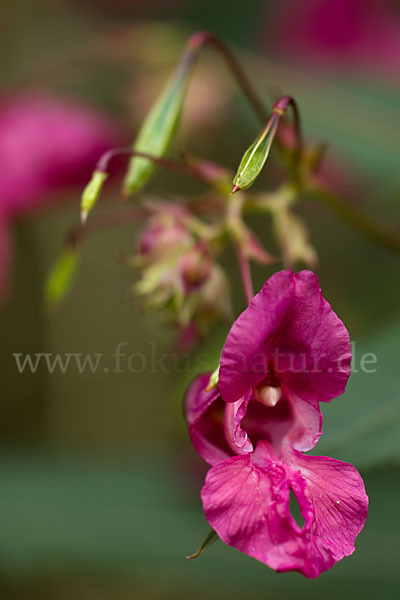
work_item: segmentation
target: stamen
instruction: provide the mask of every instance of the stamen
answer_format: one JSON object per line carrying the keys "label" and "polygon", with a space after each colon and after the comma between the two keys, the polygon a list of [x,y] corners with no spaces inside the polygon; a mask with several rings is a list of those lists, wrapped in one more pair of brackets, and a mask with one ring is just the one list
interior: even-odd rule
{"label": "stamen", "polygon": [[264,405],[268,407],[274,407],[282,397],[281,387],[274,387],[266,385],[264,386],[255,388],[254,393],[255,399]]}

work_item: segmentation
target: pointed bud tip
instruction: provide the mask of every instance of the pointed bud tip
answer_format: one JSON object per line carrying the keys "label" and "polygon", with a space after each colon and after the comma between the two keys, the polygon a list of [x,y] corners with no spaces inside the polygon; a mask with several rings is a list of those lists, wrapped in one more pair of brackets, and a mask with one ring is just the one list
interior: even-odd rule
{"label": "pointed bud tip", "polygon": [[235,184],[234,185],[232,189],[231,194],[232,195],[237,192],[241,189],[239,185]]}
{"label": "pointed bud tip", "polygon": [[81,210],[80,221],[82,226],[84,226],[86,224],[88,216],[88,211],[84,210],[82,212]]}

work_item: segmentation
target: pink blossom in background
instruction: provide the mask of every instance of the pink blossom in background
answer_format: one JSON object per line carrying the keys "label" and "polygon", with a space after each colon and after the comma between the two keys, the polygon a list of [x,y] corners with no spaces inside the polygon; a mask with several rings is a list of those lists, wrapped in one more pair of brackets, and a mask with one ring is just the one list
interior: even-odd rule
{"label": "pink blossom in background", "polygon": [[[368,500],[361,477],[352,465],[326,457],[308,456],[304,453],[313,448],[321,435],[322,418],[319,401],[328,402],[343,392],[350,372],[350,340],[346,328],[323,297],[316,276],[309,271],[299,272],[281,271],[272,276],[231,328],[221,355],[218,388],[207,391],[209,374],[198,376],[187,391],[185,410],[190,435],[197,452],[211,465],[201,495],[206,518],[222,540],[278,571],[296,570],[313,579],[354,551],[354,542],[366,519]],[[300,508],[305,524],[299,526],[291,513],[289,503],[292,492]]]}
{"label": "pink blossom in background", "polygon": [[11,266],[11,252],[7,220],[0,213],[0,306],[7,296],[8,288],[9,271]]}
{"label": "pink blossom in background", "polygon": [[288,0],[273,7],[267,16],[266,25],[263,35],[266,45],[272,40],[272,47],[279,52],[279,56],[285,56],[296,62],[306,62],[317,67],[349,69],[353,67],[367,71],[375,69],[397,78],[399,74],[398,68],[400,57],[400,13],[398,5],[388,0],[308,0],[302,3],[295,0]]}
{"label": "pink blossom in background", "polygon": [[100,155],[118,142],[119,136],[114,125],[103,116],[90,107],[54,97],[44,93],[26,93],[12,97],[2,97],[0,101],[0,299],[5,293],[9,258],[10,260],[9,227],[13,220],[44,204],[57,201],[57,192],[68,187],[85,184],[89,178]]}

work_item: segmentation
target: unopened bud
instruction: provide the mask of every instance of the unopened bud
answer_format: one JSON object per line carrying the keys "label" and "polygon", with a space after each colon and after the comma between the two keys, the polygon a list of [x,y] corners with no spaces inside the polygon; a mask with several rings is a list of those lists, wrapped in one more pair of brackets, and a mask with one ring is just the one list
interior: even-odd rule
{"label": "unopened bud", "polygon": [[56,308],[68,292],[72,284],[73,279],[76,273],[78,261],[78,254],[76,248],[68,247],[63,252],[56,263],[53,267],[48,276],[45,285],[45,302],[49,308]]}
{"label": "unopened bud", "polygon": [[183,255],[181,262],[181,275],[186,293],[188,293],[195,288],[203,283],[210,274],[212,266],[211,258],[206,250],[196,247],[194,247],[193,249]]}
{"label": "unopened bud", "polygon": [[[190,50],[185,53],[175,74],[162,93],[146,118],[140,130],[132,150],[149,154],[158,157],[163,157],[171,144],[178,126],[189,80],[196,55],[195,51]],[[124,191],[126,195],[131,194],[144,186],[156,168],[155,164],[144,158],[134,157],[130,162],[124,185]]]}
{"label": "unopened bud", "polygon": [[[246,151],[243,156],[233,182],[232,194],[240,190],[245,190],[251,187],[259,175],[268,157],[281,118],[285,113],[290,104],[295,112],[297,128],[299,126],[297,108],[294,99],[288,96],[285,96],[276,101],[272,110],[272,114],[268,121],[266,126],[250,147]],[[300,131],[296,130],[297,137]],[[300,139],[298,136],[298,143]]]}
{"label": "unopened bud", "polygon": [[98,199],[104,184],[108,176],[106,172],[95,170],[93,174],[91,179],[85,188],[82,195],[81,202],[81,222],[84,224],[86,221],[89,213],[95,205]]}
{"label": "unopened bud", "polygon": [[245,190],[251,187],[259,175],[268,157],[273,140],[275,136],[280,117],[277,113],[274,113],[268,122],[267,126],[246,151],[243,156],[233,181],[233,185],[232,194],[240,190]]}

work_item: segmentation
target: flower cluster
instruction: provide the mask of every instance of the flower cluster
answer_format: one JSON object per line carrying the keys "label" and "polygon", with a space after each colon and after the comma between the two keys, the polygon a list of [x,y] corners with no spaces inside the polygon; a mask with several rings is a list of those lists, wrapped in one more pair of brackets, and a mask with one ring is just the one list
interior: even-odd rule
{"label": "flower cluster", "polygon": [[[209,374],[199,375],[187,391],[185,410],[191,439],[198,453],[211,465],[201,495],[206,518],[221,540],[278,571],[296,570],[313,579],[354,550],[354,541],[364,524],[367,514],[368,500],[361,477],[352,465],[331,458],[304,454],[315,446],[321,434],[322,417],[318,403],[328,402],[343,393],[350,373],[351,350],[348,332],[321,293],[317,276],[309,271],[298,272],[280,271],[271,277],[231,328],[222,352],[217,387],[212,387]],[[291,493],[299,504],[304,524],[300,526],[290,512]]]}
{"label": "flower cluster", "polygon": [[[144,298],[147,307],[161,309],[169,322],[177,327],[181,339],[200,341],[219,317],[228,314],[230,302],[226,275],[216,260],[217,255],[231,248],[235,250],[247,300],[253,296],[251,277],[251,261],[265,266],[281,261],[283,268],[293,270],[301,265],[314,271],[318,265],[318,257],[305,222],[295,207],[307,196],[328,205],[350,224],[392,250],[400,253],[400,242],[397,233],[371,221],[337,196],[326,177],[319,172],[324,154],[324,145],[313,146],[304,141],[298,104],[292,96],[282,96],[275,101],[270,111],[266,111],[246,73],[225,43],[211,32],[199,31],[190,36],[175,70],[143,121],[132,146],[109,149],[98,161],[81,197],[81,224],[67,237],[63,250],[46,283],[46,298],[49,306],[56,306],[66,293],[76,272],[81,239],[88,233],[110,225],[133,222],[148,214],[147,199],[143,194],[157,169],[161,167],[194,180],[204,188],[200,191],[180,197],[178,207],[165,198],[153,203],[153,215],[139,242],[139,254],[126,262],[138,268],[140,280],[132,289]],[[180,129],[181,119],[200,53],[208,45],[221,55],[262,124],[260,132],[244,153],[234,176],[230,168],[193,155],[185,148],[180,148],[180,160],[166,157]],[[134,206],[124,212],[120,210],[92,214],[109,175],[110,161],[119,156],[129,157],[129,161],[121,188],[123,199],[134,196]],[[265,190],[250,190],[263,171],[273,144],[284,178],[277,174],[276,186]],[[246,220],[252,213],[270,223],[271,238],[275,238],[274,256],[268,253]]]}
{"label": "flower cluster", "polygon": [[180,330],[180,341],[186,346],[206,333],[210,325],[221,316],[230,316],[231,312],[228,289],[228,282],[224,270],[215,261],[210,247],[202,240],[197,238],[191,230],[190,224],[193,219],[192,215],[183,207],[165,203],[152,204],[152,215],[146,227],[141,233],[138,243],[139,252],[132,262],[139,269],[141,277],[135,288],[135,292],[145,297],[149,308],[162,308],[169,318]]}

